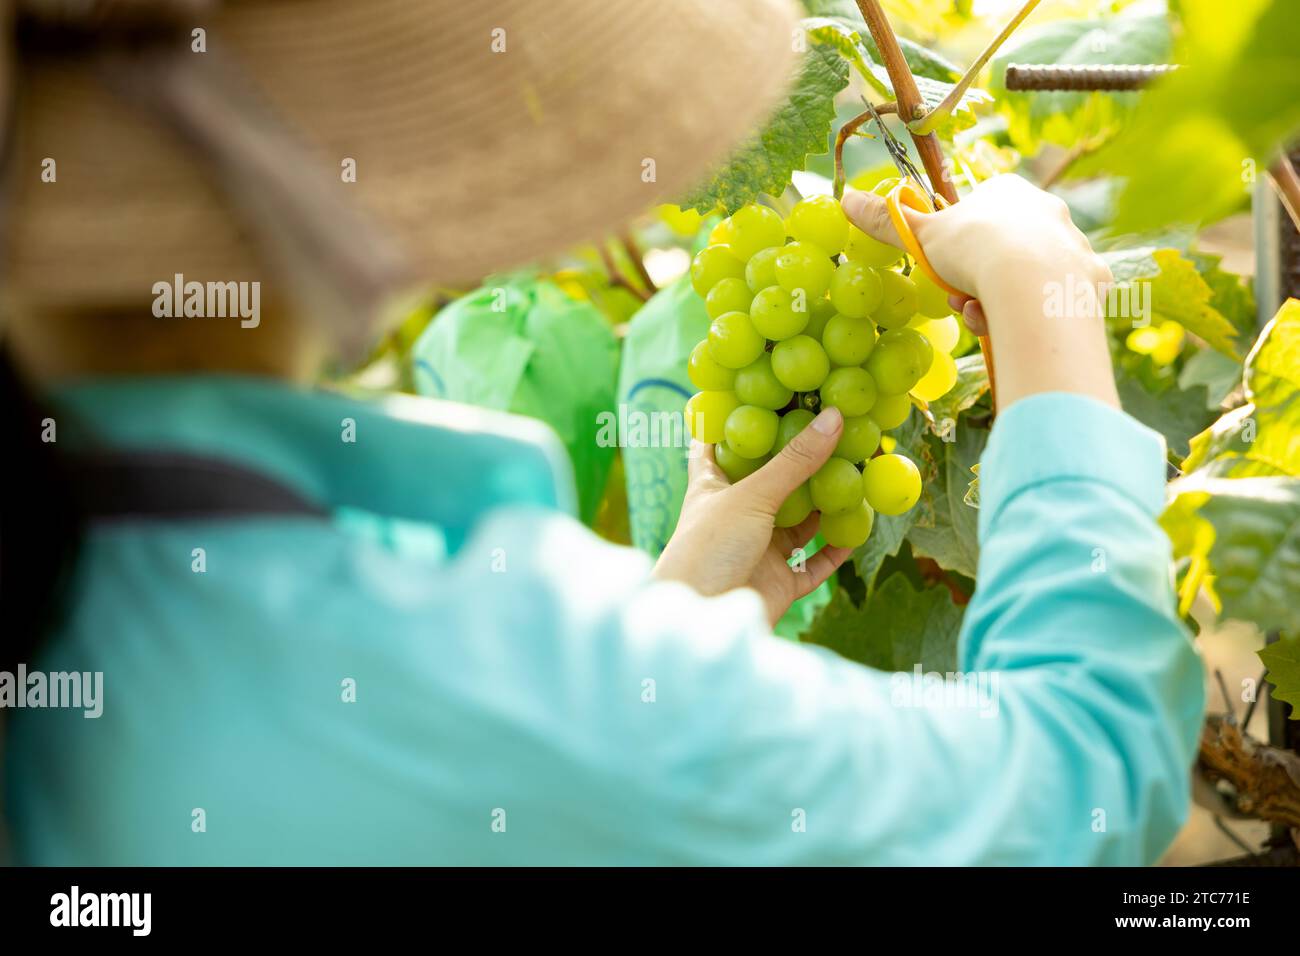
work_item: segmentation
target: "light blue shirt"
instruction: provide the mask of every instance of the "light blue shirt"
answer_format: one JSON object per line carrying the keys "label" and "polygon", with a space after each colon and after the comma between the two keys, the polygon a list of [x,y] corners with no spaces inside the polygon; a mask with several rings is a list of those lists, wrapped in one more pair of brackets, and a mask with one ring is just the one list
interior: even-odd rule
{"label": "light blue shirt", "polygon": [[16,861],[43,864],[1146,864],[1156,860],[1184,820],[1203,699],[1201,667],[1173,606],[1168,543],[1153,519],[1164,501],[1163,440],[1125,415],[1085,398],[1052,393],[1022,400],[999,415],[981,465],[979,584],[960,634],[960,669],[996,679],[995,711],[901,699],[899,678],[770,635],[758,596],[746,590],[706,600],[680,584],[650,582],[647,556],[603,542],[565,513],[574,506],[555,444],[520,421],[412,398],[385,407],[246,379],[202,378],[83,385],[64,394],[65,410],[117,445],[206,452],[262,470],[339,513],[336,521],[296,517],[101,525],[86,540],[68,619],[31,668],[104,673],[103,716],[28,708],[8,713],[7,810]]}

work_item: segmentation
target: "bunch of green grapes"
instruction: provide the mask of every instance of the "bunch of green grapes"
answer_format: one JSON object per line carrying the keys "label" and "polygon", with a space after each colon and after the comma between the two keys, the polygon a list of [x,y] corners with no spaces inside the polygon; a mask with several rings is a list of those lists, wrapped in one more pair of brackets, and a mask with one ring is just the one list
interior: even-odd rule
{"label": "bunch of green grapes", "polygon": [[814,510],[821,512],[820,531],[831,546],[856,547],[867,540],[876,512],[896,516],[916,505],[921,489],[920,471],[907,456],[881,452],[882,433],[906,421],[914,398],[930,402],[953,388],[958,373],[951,353],[961,333],[944,292],[918,270],[904,275],[904,254],[851,226],[835,199],[820,195],[800,201],[785,221],[769,207],[750,203],[719,224],[692,263],[690,279],[712,319],[707,338],[695,347],[689,359],[689,376],[699,391],[686,403],[687,424],[694,438],[714,445],[717,463],[733,482],[742,480],[779,452],[823,407],[836,406],[844,417],[844,428],[833,457],[786,500],[775,518],[779,528],[796,526]]}

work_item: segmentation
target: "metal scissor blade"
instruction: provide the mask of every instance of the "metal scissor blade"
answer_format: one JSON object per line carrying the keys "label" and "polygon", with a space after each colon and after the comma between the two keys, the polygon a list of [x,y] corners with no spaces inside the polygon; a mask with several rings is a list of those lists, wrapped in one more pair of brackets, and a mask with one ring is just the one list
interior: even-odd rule
{"label": "metal scissor blade", "polygon": [[887,151],[903,179],[911,179],[917,182],[925,192],[933,208],[938,208],[937,200],[927,180],[917,169],[910,159],[905,145],[894,136],[885,125],[882,117],[871,102],[864,96],[862,98],[878,127]]}

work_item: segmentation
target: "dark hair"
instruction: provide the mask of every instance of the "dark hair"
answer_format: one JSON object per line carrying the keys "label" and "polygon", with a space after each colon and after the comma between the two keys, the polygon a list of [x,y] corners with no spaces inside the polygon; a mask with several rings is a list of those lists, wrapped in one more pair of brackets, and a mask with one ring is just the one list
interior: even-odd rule
{"label": "dark hair", "polygon": [[17,662],[30,661],[43,637],[58,625],[63,606],[60,599],[70,578],[85,521],[75,493],[74,477],[51,437],[58,437],[56,419],[16,367],[8,348],[0,348],[0,438],[5,448],[5,486],[0,507],[0,619],[4,632],[0,642],[0,670],[14,671]]}

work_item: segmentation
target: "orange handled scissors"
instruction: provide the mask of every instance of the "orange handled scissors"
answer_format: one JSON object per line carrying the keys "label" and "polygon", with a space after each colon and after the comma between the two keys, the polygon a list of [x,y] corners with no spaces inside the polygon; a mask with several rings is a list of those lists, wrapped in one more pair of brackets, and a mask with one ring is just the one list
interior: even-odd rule
{"label": "orange handled scissors", "polygon": [[[881,133],[882,140],[899,173],[899,181],[885,196],[888,214],[905,249],[925,275],[940,288],[952,295],[968,299],[973,297],[945,281],[931,265],[906,218],[904,207],[925,214],[930,214],[951,205],[945,198],[932,192],[908,155],[906,147],[890,132],[872,104],[863,98]],[[991,345],[987,336],[979,336],[979,342],[986,366],[995,408],[996,398]]]}
{"label": "orange handled scissors", "polygon": [[903,212],[904,207],[923,213],[929,214],[950,205],[945,198],[932,192],[908,155],[906,148],[888,129],[872,104],[864,99],[868,109],[874,118],[879,129],[886,149],[899,172],[899,182],[885,196],[888,211],[896,231],[906,250],[930,280],[950,294],[970,298],[963,292],[943,280],[932,267]]}

